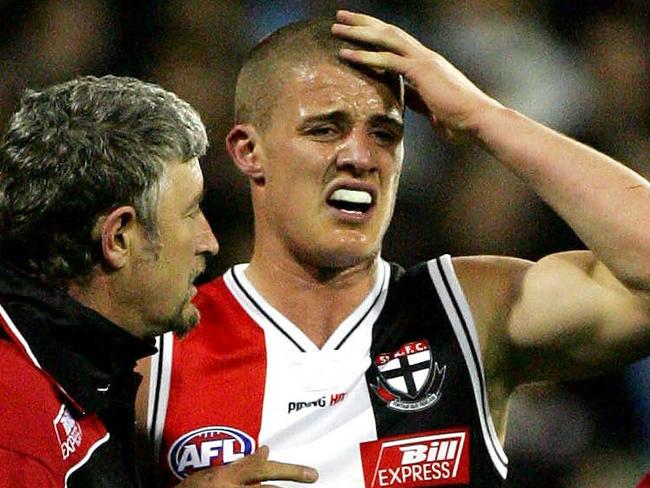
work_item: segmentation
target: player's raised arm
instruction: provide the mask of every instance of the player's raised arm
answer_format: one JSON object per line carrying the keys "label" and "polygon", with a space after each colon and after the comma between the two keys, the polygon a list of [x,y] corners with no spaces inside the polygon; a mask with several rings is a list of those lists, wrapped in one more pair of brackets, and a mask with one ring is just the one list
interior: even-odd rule
{"label": "player's raised arm", "polygon": [[[534,264],[524,273],[512,273],[516,280],[510,288],[511,301],[496,299],[491,306],[482,306],[477,318],[478,325],[489,327],[499,314],[506,326],[500,331],[508,335],[517,363],[504,366],[517,371],[516,383],[546,377],[569,377],[611,366],[621,366],[650,352],[650,183],[643,177],[609,157],[505,107],[481,91],[443,57],[429,49],[401,29],[366,15],[340,11],[331,31],[336,35],[376,46],[378,51],[342,50],[340,55],[348,61],[402,74],[411,93],[410,106],[428,116],[434,126],[453,138],[460,136],[478,143],[526,183],[569,224],[593,253],[569,253],[547,257]],[[483,287],[492,268],[497,276],[501,265],[460,262],[460,271],[466,278],[462,284],[472,299],[472,287]],[[496,303],[507,303],[506,314],[496,312]],[[481,268],[464,272],[463,266]]]}

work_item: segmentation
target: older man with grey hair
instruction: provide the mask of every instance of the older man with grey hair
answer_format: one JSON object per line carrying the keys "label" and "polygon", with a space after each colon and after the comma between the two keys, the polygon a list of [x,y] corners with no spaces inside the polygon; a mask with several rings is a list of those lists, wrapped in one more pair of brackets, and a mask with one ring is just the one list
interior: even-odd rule
{"label": "older man with grey hair", "polygon": [[[18,112],[13,115],[0,146],[0,410],[0,487],[142,487],[135,468],[134,431],[134,397],[141,378],[132,370],[137,360],[154,352],[153,337],[168,330],[183,335],[197,323],[200,314],[190,301],[196,292],[193,281],[204,269],[206,256],[218,252],[218,243],[200,207],[203,190],[203,178],[198,158],[206,153],[207,134],[197,112],[183,100],[157,86],[129,78],[107,76],[102,78],[86,77],[25,94]],[[236,475],[244,477],[252,463],[254,471],[301,481],[305,468],[271,463],[265,459],[269,452],[263,448],[254,460],[237,466]],[[219,486],[227,472],[219,477],[208,473],[187,481],[187,486]]]}

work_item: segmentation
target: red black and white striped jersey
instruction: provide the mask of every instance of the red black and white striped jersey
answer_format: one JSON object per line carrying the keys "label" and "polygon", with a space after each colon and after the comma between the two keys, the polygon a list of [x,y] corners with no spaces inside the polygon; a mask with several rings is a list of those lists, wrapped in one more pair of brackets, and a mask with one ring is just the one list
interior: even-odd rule
{"label": "red black and white striped jersey", "polygon": [[[373,289],[319,350],[297,326],[266,302],[245,277],[246,265],[237,265],[220,278],[202,286],[196,299],[202,318],[196,329],[181,341],[169,334],[159,338],[159,353],[153,360],[149,396],[148,427],[169,487],[196,470],[233,461],[253,452],[258,445],[268,445],[273,460],[310,465],[319,470],[318,488],[451,486],[502,487],[507,471],[507,459],[497,438],[490,415],[478,341],[471,314],[448,255],[406,270],[381,260]],[[284,486],[299,486],[288,482]]]}

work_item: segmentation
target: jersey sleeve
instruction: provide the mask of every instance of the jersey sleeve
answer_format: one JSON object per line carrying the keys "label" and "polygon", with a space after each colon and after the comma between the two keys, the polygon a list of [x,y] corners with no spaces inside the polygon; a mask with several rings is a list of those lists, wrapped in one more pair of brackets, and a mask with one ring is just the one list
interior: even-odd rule
{"label": "jersey sleeve", "polygon": [[45,488],[64,488],[57,483],[50,469],[41,461],[33,457],[0,446],[0,488],[30,488],[34,487]]}

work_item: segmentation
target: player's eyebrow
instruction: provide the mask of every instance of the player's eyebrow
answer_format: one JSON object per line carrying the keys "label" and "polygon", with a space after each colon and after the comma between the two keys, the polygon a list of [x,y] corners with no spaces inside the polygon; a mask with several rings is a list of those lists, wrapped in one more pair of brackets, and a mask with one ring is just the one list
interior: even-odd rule
{"label": "player's eyebrow", "polygon": [[350,119],[349,115],[345,112],[341,110],[335,110],[327,112],[310,115],[306,116],[302,121],[303,125],[308,125],[320,122],[345,122]]}
{"label": "player's eyebrow", "polygon": [[[309,125],[321,122],[336,122],[340,123],[345,122],[349,122],[351,117],[346,111],[340,110],[333,110],[333,111],[306,116],[302,121],[302,125]],[[399,115],[395,115],[390,113],[384,114],[383,113],[370,116],[369,120],[372,125],[382,125],[391,126],[396,130],[403,134],[404,126],[403,118]]]}

